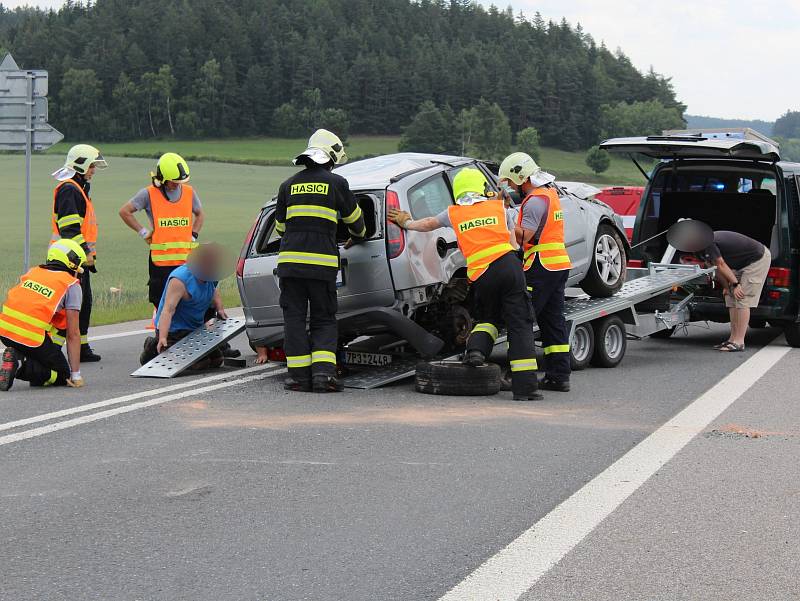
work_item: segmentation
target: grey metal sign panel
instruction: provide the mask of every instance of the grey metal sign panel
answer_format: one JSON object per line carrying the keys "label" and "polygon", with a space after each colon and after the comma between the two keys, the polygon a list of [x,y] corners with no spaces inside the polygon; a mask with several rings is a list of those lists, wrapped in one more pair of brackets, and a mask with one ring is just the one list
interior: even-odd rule
{"label": "grey metal sign panel", "polygon": [[[24,125],[7,124],[0,122],[0,149],[5,150],[24,150],[27,142],[26,129]],[[36,123],[33,128],[32,143],[32,149],[38,151],[44,150],[57,143],[63,139],[63,134],[48,124],[46,123]]]}
{"label": "grey metal sign panel", "polygon": [[232,318],[227,320],[218,320],[209,328],[203,327],[196,330],[145,365],[133,372],[130,376],[139,377],[168,378],[175,377],[208,355],[226,341],[236,336],[245,329],[245,319]]}
{"label": "grey metal sign panel", "polygon": [[47,71],[37,70],[29,71],[0,71],[0,100],[4,97],[24,97],[27,95],[28,73],[33,74],[33,97],[39,96],[44,97],[48,95],[48,75]]}
{"label": "grey metal sign panel", "polygon": [[[15,98],[0,97],[0,124],[4,125],[10,123],[23,125],[27,123],[27,101],[25,97]],[[32,118],[34,123],[46,123],[48,119],[48,99],[45,97],[37,97],[33,99]]]}

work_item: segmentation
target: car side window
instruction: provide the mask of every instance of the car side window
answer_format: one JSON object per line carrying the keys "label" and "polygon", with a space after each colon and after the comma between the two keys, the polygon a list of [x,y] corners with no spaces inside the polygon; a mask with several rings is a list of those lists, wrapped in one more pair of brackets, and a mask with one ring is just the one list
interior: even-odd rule
{"label": "car side window", "polygon": [[273,254],[278,252],[280,248],[280,240],[281,238],[275,228],[275,211],[271,210],[263,219],[263,223],[260,229],[257,233],[258,237],[253,247],[255,255],[260,255]]}
{"label": "car side window", "polygon": [[409,205],[410,211],[414,219],[419,219],[436,216],[453,204],[453,200],[450,188],[442,175],[438,175],[423,181],[409,189],[408,194]]}

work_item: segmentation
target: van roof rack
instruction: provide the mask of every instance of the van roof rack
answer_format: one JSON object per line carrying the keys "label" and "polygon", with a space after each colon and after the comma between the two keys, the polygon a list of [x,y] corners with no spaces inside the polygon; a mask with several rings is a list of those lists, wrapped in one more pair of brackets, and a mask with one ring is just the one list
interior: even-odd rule
{"label": "van roof rack", "polygon": [[699,141],[711,139],[733,139],[757,141],[768,143],[780,149],[779,143],[765,135],[751,128],[744,128],[707,128],[672,130],[666,130],[662,132],[662,136],[655,136],[647,138],[654,140],[672,139],[682,141]]}

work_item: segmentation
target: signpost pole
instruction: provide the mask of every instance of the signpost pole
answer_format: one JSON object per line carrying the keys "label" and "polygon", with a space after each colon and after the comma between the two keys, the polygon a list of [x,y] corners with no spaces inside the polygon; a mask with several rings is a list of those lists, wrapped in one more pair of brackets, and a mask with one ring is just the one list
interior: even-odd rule
{"label": "signpost pole", "polygon": [[28,73],[26,78],[27,82],[26,125],[26,138],[25,159],[26,165],[25,169],[26,173],[25,221],[24,263],[24,272],[27,272],[30,267],[30,225],[31,215],[30,204],[32,149],[33,141],[33,95],[34,79],[33,74]]}

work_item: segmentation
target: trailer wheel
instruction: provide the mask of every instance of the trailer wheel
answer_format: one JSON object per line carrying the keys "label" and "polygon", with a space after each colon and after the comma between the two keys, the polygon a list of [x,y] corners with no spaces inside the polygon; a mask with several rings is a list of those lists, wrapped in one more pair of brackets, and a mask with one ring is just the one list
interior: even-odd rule
{"label": "trailer wheel", "polygon": [[570,361],[572,371],[580,371],[586,368],[589,364],[594,354],[595,338],[595,334],[590,324],[585,323],[576,325],[570,343]]}
{"label": "trailer wheel", "polygon": [[596,366],[606,368],[616,367],[622,360],[626,351],[627,343],[627,337],[624,323],[621,318],[615,315],[611,315],[595,323],[595,348],[591,363]]}
{"label": "trailer wheel", "polygon": [[460,361],[433,361],[419,363],[416,368],[415,387],[417,391],[425,394],[463,396],[491,396],[497,394],[501,388],[501,368],[491,362],[479,367],[464,366]]}

